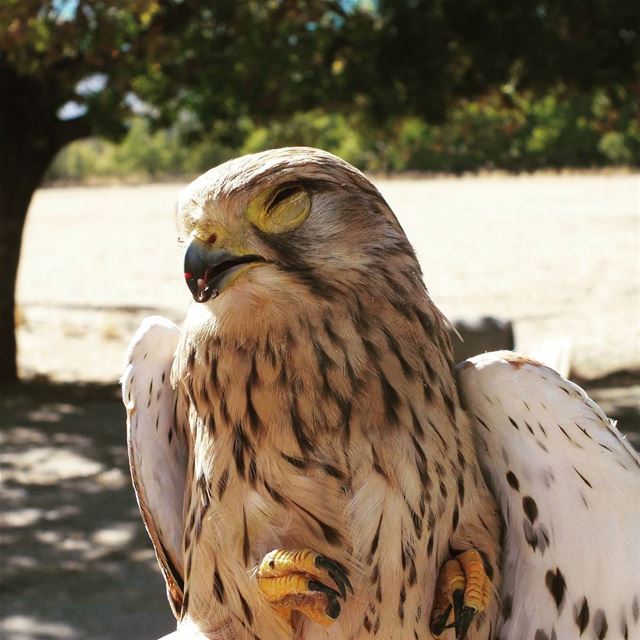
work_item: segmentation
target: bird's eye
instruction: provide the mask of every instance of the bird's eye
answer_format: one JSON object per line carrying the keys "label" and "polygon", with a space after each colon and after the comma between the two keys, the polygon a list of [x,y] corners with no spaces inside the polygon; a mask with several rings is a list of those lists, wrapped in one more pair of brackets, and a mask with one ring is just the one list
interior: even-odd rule
{"label": "bird's eye", "polygon": [[296,192],[300,190],[300,187],[296,186],[287,186],[276,191],[271,200],[268,204],[267,207],[268,210],[272,210],[290,197],[296,194]]}
{"label": "bird's eye", "polygon": [[271,233],[282,233],[294,229],[303,223],[309,215],[311,202],[309,193],[304,186],[297,184],[283,186],[268,190],[258,195],[248,206],[247,215],[251,222],[263,231]]}

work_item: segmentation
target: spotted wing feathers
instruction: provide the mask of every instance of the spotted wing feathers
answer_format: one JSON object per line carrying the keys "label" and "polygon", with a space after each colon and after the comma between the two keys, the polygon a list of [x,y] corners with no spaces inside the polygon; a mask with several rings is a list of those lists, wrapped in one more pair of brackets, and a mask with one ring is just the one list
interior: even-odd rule
{"label": "spotted wing feathers", "polygon": [[132,340],[127,355],[127,364],[122,379],[123,400],[127,411],[127,429],[130,469],[141,515],[152,542],[167,585],[168,596],[175,615],[179,617],[183,595],[183,562],[182,558],[183,512],[187,466],[187,449],[183,432],[176,420],[176,396],[170,382],[171,367],[179,336],[179,329],[167,319],[154,316],[145,319]]}
{"label": "spotted wing feathers", "polygon": [[468,360],[457,367],[461,398],[473,422],[479,457],[485,476],[500,505],[506,524],[504,547],[502,608],[497,637],[507,639],[551,640],[565,638],[640,638],[640,458],[616,427],[582,389],[549,368],[511,352],[495,352]]}

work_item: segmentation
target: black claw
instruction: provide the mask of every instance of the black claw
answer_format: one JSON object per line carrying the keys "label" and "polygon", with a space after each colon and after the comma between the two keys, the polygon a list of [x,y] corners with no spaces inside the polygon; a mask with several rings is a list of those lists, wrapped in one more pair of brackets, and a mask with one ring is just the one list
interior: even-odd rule
{"label": "black claw", "polygon": [[465,605],[461,610],[459,618],[456,616],[457,623],[456,630],[456,640],[464,640],[472,621],[477,613],[476,609]]}
{"label": "black claw", "polygon": [[456,637],[456,640],[458,640],[460,631],[460,622],[463,608],[464,592],[461,590],[457,590],[452,593],[452,598],[454,613],[454,621]]}
{"label": "black claw", "polygon": [[325,612],[328,617],[334,620],[336,620],[341,612],[341,608],[340,604],[337,599],[332,599],[334,600],[330,600]]}
{"label": "black claw", "polygon": [[452,605],[450,604],[442,615],[434,621],[432,622],[430,627],[432,634],[438,636],[442,634],[447,627],[446,625],[449,615],[451,611]]}
{"label": "black claw", "polygon": [[334,600],[340,597],[340,593],[331,588],[316,580],[311,579],[307,581],[307,586],[308,590],[313,591],[321,592],[327,595],[330,600]]}
{"label": "black claw", "polygon": [[328,570],[328,574],[337,585],[343,599],[346,599],[346,593],[345,582],[341,579],[339,575],[334,572],[335,571]]}
{"label": "black claw", "polygon": [[338,587],[343,598],[346,598],[346,587],[350,590],[353,595],[354,591],[349,579],[345,568],[340,564],[321,555],[317,555],[315,559],[315,565],[319,568],[326,570],[329,575]]}

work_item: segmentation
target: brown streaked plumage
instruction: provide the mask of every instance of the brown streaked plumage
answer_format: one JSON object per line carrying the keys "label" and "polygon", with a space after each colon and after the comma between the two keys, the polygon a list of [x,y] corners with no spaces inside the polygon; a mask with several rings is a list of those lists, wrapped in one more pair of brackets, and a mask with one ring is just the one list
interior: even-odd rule
{"label": "brown streaked plumage", "polygon": [[[224,251],[227,256],[258,256],[261,261],[241,266],[216,294],[204,286],[213,276],[186,274],[195,296],[212,297],[190,308],[177,348],[172,374],[179,402],[188,406],[189,460],[184,518],[184,595],[181,615],[214,638],[285,638],[292,632],[265,600],[253,572],[271,549],[311,549],[345,568],[355,592],[344,600],[337,622],[325,628],[300,615],[293,617],[293,630],[302,638],[431,638],[430,615],[439,568],[453,553],[474,547],[482,553],[497,588],[500,581],[498,562],[499,521],[495,506],[480,474],[469,422],[458,401],[446,321],[426,293],[417,259],[398,222],[381,195],[359,171],[330,154],[307,148],[290,148],[239,158],[204,174],[184,191],[178,203],[178,221],[183,237],[202,251]],[[254,214],[255,207],[283,207],[292,194],[310,205],[302,220],[278,212],[277,232],[270,232],[268,214]],[[486,637],[498,611],[495,597],[486,611],[474,620],[468,638]]]}
{"label": "brown streaked plumage", "polygon": [[[176,638],[301,638],[305,639],[428,638],[446,626],[455,588],[466,589],[463,604],[482,610],[474,619],[464,607],[457,618],[459,629],[471,619],[467,638],[637,637],[640,631],[637,542],[640,538],[640,457],[580,388],[546,367],[511,353],[484,354],[458,368],[458,385],[470,422],[460,406],[453,377],[446,323],[425,292],[416,258],[395,217],[374,187],[352,167],[329,154],[309,149],[283,149],[241,158],[210,171],[185,190],[178,206],[178,221],[189,242],[185,260],[187,284],[198,302],[190,308],[183,331],[161,318],[148,318],[132,341],[123,382],[132,475],[142,515],[154,545],[179,622]],[[499,516],[478,469],[480,464],[504,515],[504,557],[498,562]]]}

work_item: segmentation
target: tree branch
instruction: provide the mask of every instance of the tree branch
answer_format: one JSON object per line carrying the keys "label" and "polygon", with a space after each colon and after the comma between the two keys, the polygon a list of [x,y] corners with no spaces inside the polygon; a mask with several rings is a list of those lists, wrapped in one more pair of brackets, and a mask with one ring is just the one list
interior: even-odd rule
{"label": "tree branch", "polygon": [[91,124],[87,116],[81,116],[81,117],[60,121],[56,125],[54,129],[54,142],[58,149],[63,147],[73,141],[88,137],[92,135],[93,131]]}

